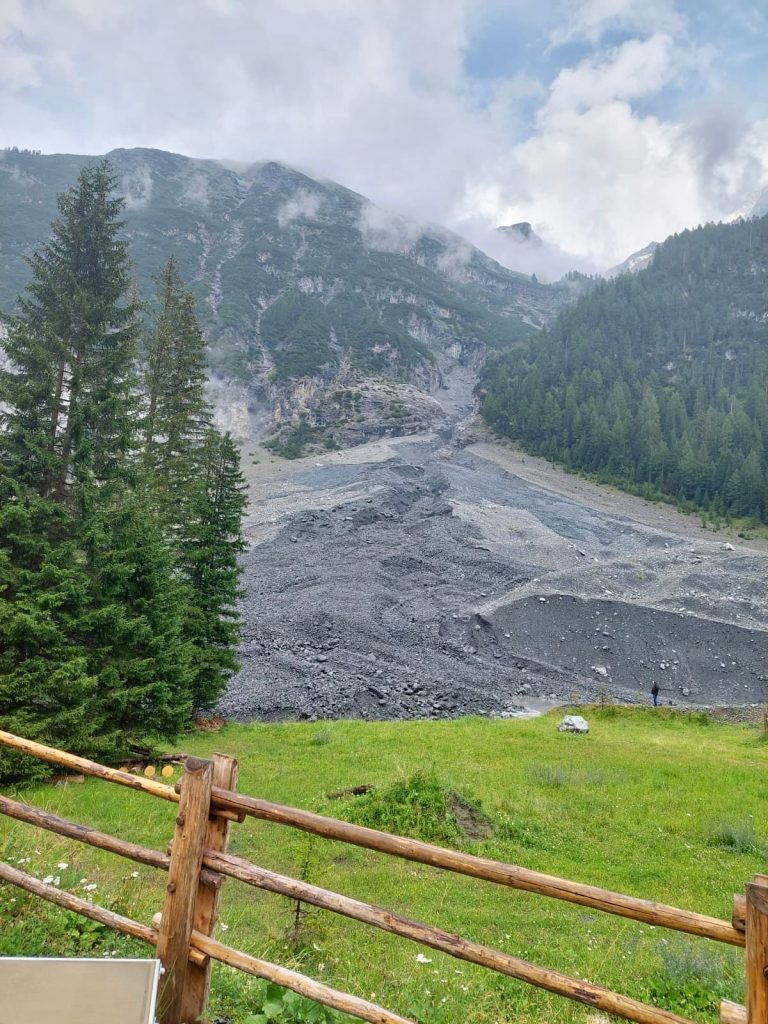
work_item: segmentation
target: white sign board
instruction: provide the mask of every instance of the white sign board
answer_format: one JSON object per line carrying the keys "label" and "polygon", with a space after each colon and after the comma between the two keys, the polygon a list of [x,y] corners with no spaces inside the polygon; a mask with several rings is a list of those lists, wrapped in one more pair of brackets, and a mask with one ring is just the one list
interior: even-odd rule
{"label": "white sign board", "polygon": [[0,1024],[115,1024],[153,1024],[160,967],[159,960],[55,958],[0,958]]}

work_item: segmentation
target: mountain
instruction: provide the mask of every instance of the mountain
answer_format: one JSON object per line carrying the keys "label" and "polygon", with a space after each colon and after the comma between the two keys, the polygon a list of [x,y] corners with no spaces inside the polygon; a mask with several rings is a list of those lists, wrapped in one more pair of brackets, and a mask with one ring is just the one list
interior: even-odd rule
{"label": "mountain", "polygon": [[[442,228],[417,224],[379,207],[346,188],[272,161],[238,167],[145,148],[107,153],[126,201],[125,220],[141,296],[152,297],[154,277],[172,253],[194,295],[209,346],[212,397],[221,423],[243,439],[271,433],[279,445],[294,453],[307,441],[323,441],[330,446],[427,427],[441,418],[440,390],[454,365],[476,364],[487,350],[514,344],[544,326],[574,294],[565,286],[546,286],[504,268],[458,236]],[[67,188],[90,157],[7,150],[0,154],[0,310],[9,311],[28,278],[24,255],[47,236],[57,194]]]}
{"label": "mountain", "polygon": [[647,268],[651,263],[655,253],[660,244],[656,242],[651,242],[642,249],[632,254],[622,262],[605,273],[605,277],[610,279],[625,273],[636,273]]}
{"label": "mountain", "polygon": [[527,448],[575,468],[596,473],[650,496],[661,494],[712,512],[768,521],[768,221],[768,217],[708,226],[675,235],[659,246],[649,267],[635,274],[624,274],[602,284],[560,314],[555,323],[532,343],[490,358],[484,371],[483,414],[497,430],[522,442]]}
{"label": "mountain", "polygon": [[528,222],[520,222],[509,225],[502,225],[496,228],[497,231],[510,241],[520,244],[526,244],[536,248],[541,248],[544,244],[542,239],[533,229],[532,225]]}

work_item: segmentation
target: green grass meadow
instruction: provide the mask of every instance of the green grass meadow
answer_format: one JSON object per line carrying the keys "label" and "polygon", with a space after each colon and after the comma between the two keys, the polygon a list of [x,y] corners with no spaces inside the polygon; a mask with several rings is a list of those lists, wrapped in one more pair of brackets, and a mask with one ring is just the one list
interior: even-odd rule
{"label": "green grass meadow", "polygon": [[[365,723],[357,721],[237,726],[187,737],[179,748],[204,757],[217,749],[240,760],[241,792],[343,818],[363,820],[394,784],[421,775],[480,804],[492,831],[480,841],[459,835],[454,845],[475,853],[603,887],[730,919],[732,895],[765,866],[768,841],[767,745],[756,727],[714,724],[705,717],[611,707],[586,710],[592,731],[586,736],[557,733],[559,714],[526,720],[465,719],[448,722]],[[715,1022],[720,997],[743,1001],[743,951],[414,864],[250,819],[233,827],[232,851],[267,867],[408,915],[545,966],[671,1009],[695,1020]],[[326,912],[301,913],[287,900],[227,879],[217,937],[236,948],[290,967],[428,1024],[599,1021],[602,1015],[536,989]],[[51,875],[64,887],[147,923],[162,904],[164,874],[6,819],[0,819],[0,856],[41,878]],[[12,795],[73,820],[163,850],[173,832],[174,805],[98,781],[35,788]],[[147,955],[147,947],[0,885],[0,955]],[[216,965],[209,1014],[242,1023],[265,1001],[263,984]],[[429,839],[431,807],[389,806],[390,819]],[[364,783],[378,787],[372,797],[329,799],[328,793]]]}

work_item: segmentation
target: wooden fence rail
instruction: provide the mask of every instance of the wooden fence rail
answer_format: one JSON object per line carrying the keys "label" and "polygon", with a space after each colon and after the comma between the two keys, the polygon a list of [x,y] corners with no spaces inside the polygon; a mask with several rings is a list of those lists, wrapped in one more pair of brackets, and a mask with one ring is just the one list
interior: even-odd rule
{"label": "wooden fence rail", "polygon": [[182,781],[174,787],[101,764],[0,730],[0,744],[84,774],[122,785],[178,805],[171,853],[152,850],[65,819],[5,796],[0,796],[0,814],[168,872],[163,911],[155,916],[152,926],[141,924],[45,883],[9,865],[0,863],[0,879],[61,907],[83,915],[154,946],[165,968],[159,1008],[161,1024],[195,1022],[203,1015],[209,995],[211,959],[274,982],[331,1007],[376,1024],[413,1024],[388,1010],[222,944],[212,937],[217,919],[221,885],[225,876],[339,914],[603,1011],[642,1024],[692,1024],[685,1018],[582,980],[576,979],[379,907],[265,869],[227,852],[230,824],[250,816],[339,841],[513,888],[597,909],[607,913],[746,948],[747,1006],[722,1001],[720,1017],[722,1024],[768,1024],[768,875],[757,875],[733,901],[732,921],[724,920],[382,832],[236,793],[237,761],[217,753],[211,761],[187,757]]}

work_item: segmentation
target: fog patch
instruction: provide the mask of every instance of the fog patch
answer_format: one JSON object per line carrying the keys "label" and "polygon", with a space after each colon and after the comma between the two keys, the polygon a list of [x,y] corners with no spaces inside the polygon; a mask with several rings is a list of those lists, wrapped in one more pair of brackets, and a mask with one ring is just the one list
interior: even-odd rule
{"label": "fog patch", "polygon": [[153,189],[153,183],[150,168],[145,164],[140,164],[124,174],[121,179],[120,190],[125,200],[126,208],[131,209],[146,207],[151,200]]}
{"label": "fog patch", "polygon": [[364,245],[371,249],[388,252],[410,253],[424,233],[423,226],[400,215],[367,202],[361,208],[357,224]]}
{"label": "fog patch", "polygon": [[527,239],[512,232],[500,230],[478,220],[468,221],[461,224],[462,232],[476,246],[507,269],[530,276],[534,274],[542,283],[551,283],[561,279],[567,272],[574,271],[590,275],[600,273],[607,268],[599,265],[590,257],[567,252],[547,237],[551,234],[546,225],[534,224],[531,237]]}
{"label": "fog patch", "polygon": [[36,179],[23,170],[14,162],[8,159],[9,155],[5,152],[0,150],[0,172],[7,174],[13,182],[24,187],[29,187],[34,184]]}
{"label": "fog patch", "polygon": [[298,190],[279,207],[277,216],[281,229],[296,219],[311,220],[316,220],[322,201],[321,195],[304,188]]}
{"label": "fog patch", "polygon": [[475,251],[472,245],[462,238],[455,236],[451,236],[445,242],[445,248],[436,261],[438,269],[447,276],[455,279],[464,280],[466,276],[466,271],[472,260]]}
{"label": "fog patch", "polygon": [[[209,183],[206,175],[202,173],[191,174],[185,181],[181,197],[182,202],[201,206],[207,209],[209,201],[208,187]],[[150,194],[151,192],[151,181],[150,183]]]}

